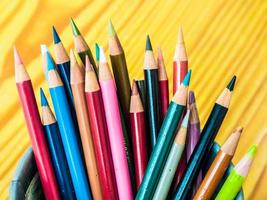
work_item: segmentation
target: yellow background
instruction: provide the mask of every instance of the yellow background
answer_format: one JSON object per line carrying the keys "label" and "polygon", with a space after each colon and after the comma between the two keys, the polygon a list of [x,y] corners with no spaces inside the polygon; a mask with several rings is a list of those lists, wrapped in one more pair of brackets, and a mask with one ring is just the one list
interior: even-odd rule
{"label": "yellow background", "polygon": [[[65,46],[68,50],[73,47],[72,35],[69,23],[71,17],[73,17],[94,53],[94,43],[99,42],[107,51],[107,22],[111,18],[120,38],[126,54],[131,78],[141,78],[143,74],[142,70],[146,32],[150,34],[154,49],[160,45],[163,49],[169,77],[172,83],[172,62],[179,24],[183,26],[185,40],[188,53],[190,66],[193,70],[192,81],[190,87],[195,91],[201,120],[202,128],[217,96],[234,74],[238,77],[229,112],[219,133],[216,140],[221,144],[236,126],[245,126],[244,131],[234,159],[235,164],[251,145],[259,140],[267,130],[267,26],[267,0],[201,0],[159,1],[68,1],[64,0],[52,1],[40,1],[34,0],[24,1],[0,0],[0,7],[0,104],[0,199],[7,199],[9,183],[13,175],[16,166],[20,157],[30,144],[14,81],[14,73],[12,47],[15,43],[19,50],[33,82],[38,104],[39,102],[39,88],[41,84],[47,90],[42,71],[40,52],[40,44],[44,43],[49,45],[49,49],[53,52],[51,26],[55,25]],[[245,196],[255,200],[267,199],[267,170],[264,171],[267,160],[267,140],[263,139],[249,175],[244,185]]]}

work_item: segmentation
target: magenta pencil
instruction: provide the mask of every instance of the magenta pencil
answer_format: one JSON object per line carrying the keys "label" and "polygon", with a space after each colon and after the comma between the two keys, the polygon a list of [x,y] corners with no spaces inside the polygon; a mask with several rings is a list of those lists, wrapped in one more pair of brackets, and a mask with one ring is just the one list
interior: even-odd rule
{"label": "magenta pencil", "polygon": [[124,199],[130,200],[133,199],[133,195],[132,190],[128,165],[124,143],[123,131],[121,122],[119,106],[115,82],[108,65],[103,49],[99,47],[100,51],[99,66],[99,81],[101,89],[105,112],[110,144],[112,154],[112,158],[114,167],[117,186],[119,197],[119,199],[125,200]]}
{"label": "magenta pencil", "polygon": [[[196,145],[199,139],[200,135],[200,124],[197,107],[196,105],[195,96],[193,91],[190,91],[189,94],[188,103],[190,111],[191,112],[189,125],[188,129],[189,133],[186,135],[188,135],[186,147],[186,152],[187,162],[189,161],[190,157],[193,152]],[[195,186],[193,191],[193,195],[195,193],[197,188],[198,188],[202,181],[202,173],[201,170],[196,180]]]}

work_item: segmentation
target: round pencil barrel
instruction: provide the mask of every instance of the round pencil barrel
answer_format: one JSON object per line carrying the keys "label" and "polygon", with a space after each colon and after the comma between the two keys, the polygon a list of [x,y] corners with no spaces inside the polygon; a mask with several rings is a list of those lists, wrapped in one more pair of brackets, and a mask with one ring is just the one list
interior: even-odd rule
{"label": "round pencil barrel", "polygon": [[186,77],[184,81],[173,98],[168,109],[168,111],[165,117],[160,130],[158,140],[155,146],[152,151],[143,179],[136,197],[137,200],[152,199],[153,195],[161,174],[166,161],[166,158],[171,148],[171,145],[174,140],[175,134],[176,133],[178,124],[181,118],[185,108],[186,103],[187,93],[189,82],[191,74],[191,70]]}
{"label": "round pencil barrel", "polygon": [[71,112],[63,84],[55,68],[51,59],[50,55],[48,55],[48,75],[49,89],[52,100],[54,106],[56,117],[57,118],[60,132],[67,160],[71,176],[75,192],[77,198],[91,199],[91,194],[90,192],[86,174],[83,164],[82,156],[79,145],[77,137],[77,133],[71,113]]}
{"label": "round pencil barrel", "polygon": [[57,180],[59,186],[61,197],[61,198],[66,199],[76,199],[75,196],[73,187],[70,175],[62,142],[60,137],[60,133],[58,127],[58,125],[55,119],[49,106],[46,98],[44,94],[42,89],[40,89],[41,102],[42,110],[42,121],[46,138],[52,161],[52,162]]}
{"label": "round pencil barrel", "polygon": [[87,172],[89,179],[92,194],[93,198],[101,200],[102,196],[100,184],[98,171],[96,163],[96,159],[94,149],[93,141],[90,128],[89,119],[86,102],[84,90],[85,90],[85,80],[82,72],[83,68],[79,66],[75,58],[73,51],[71,50],[70,54],[71,60],[71,85],[74,101],[77,117],[80,133],[82,144],[83,150],[85,157],[86,166]]}
{"label": "round pencil barrel", "polygon": [[85,91],[90,124],[93,141],[95,150],[96,160],[97,165],[99,174],[99,179],[101,183],[101,187],[103,199],[114,199],[114,200],[118,199],[117,192],[116,182],[113,165],[111,152],[108,135],[108,131],[105,116],[104,106],[100,89],[95,73],[90,65],[88,56],[86,59],[86,72]]}
{"label": "round pencil barrel", "polygon": [[135,168],[135,172],[136,186],[138,189],[140,185],[145,172],[146,167],[148,160],[147,151],[146,134],[145,119],[145,115],[140,96],[138,92],[138,89],[135,81],[133,81],[132,92],[132,94],[130,104],[130,119],[132,138],[133,149]]}
{"label": "round pencil barrel", "polygon": [[257,148],[254,144],[249,150],[245,156],[240,160],[231,172],[229,176],[227,178],[221,189],[217,195],[215,199],[216,200],[223,200],[227,199],[232,200],[236,197],[241,188],[244,181],[246,177],[249,172],[250,167],[253,161],[253,159],[256,153]]}
{"label": "round pencil barrel", "polygon": [[221,148],[219,152],[216,156],[213,162],[205,176],[198,190],[193,199],[195,200],[210,199],[211,199],[220,181],[221,181],[224,174],[230,164],[231,160],[234,155],[237,146],[242,130],[242,128],[238,128],[237,130],[232,133],[226,141]]}
{"label": "round pencil barrel", "polygon": [[39,171],[41,180],[45,195],[47,199],[60,199],[58,187],[52,165],[51,159],[45,137],[35,98],[31,80],[24,67],[20,57],[16,49],[14,47],[15,67],[15,73],[16,83],[25,118],[31,141],[35,157],[37,167]]}
{"label": "round pencil barrel", "polygon": [[230,101],[231,93],[233,90],[236,78],[235,75],[230,82],[227,87],[221,94],[217,100],[205,125],[202,131],[201,136],[199,140],[187,165],[185,172],[182,177],[179,183],[175,192],[174,199],[178,200],[184,200],[190,197],[194,182],[195,181],[200,170],[203,164],[205,157],[212,145],[215,137],[219,130],[228,110],[229,105]]}
{"label": "round pencil barrel", "polygon": [[169,190],[179,162],[181,158],[182,154],[184,150],[187,132],[188,120],[189,120],[190,112],[189,109],[183,120],[180,128],[176,136],[173,144],[169,154],[165,165],[161,176],[155,192],[153,198],[154,200],[161,199],[166,199],[168,195]]}
{"label": "round pencil barrel", "polygon": [[126,155],[122,125],[120,111],[115,82],[113,78],[108,65],[102,48],[100,47],[99,75],[99,79],[103,101],[108,130],[110,144],[112,155],[113,163],[114,167],[117,186],[119,197],[121,199],[133,199],[133,195],[130,176],[128,164]]}
{"label": "round pencil barrel", "polygon": [[147,111],[148,115],[147,115],[149,127],[150,140],[151,146],[151,150],[155,146],[159,129],[160,127],[160,117],[159,96],[159,86],[158,71],[158,67],[154,58],[153,52],[149,36],[147,36],[146,47],[145,59],[144,72],[145,81],[146,93],[146,97]]}

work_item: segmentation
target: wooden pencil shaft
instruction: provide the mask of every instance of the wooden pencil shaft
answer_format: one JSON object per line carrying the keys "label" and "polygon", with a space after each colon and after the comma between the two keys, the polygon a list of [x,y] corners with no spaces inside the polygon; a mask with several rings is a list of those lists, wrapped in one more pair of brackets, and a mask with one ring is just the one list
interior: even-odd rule
{"label": "wooden pencil shaft", "polygon": [[27,79],[27,81],[20,82],[16,84],[19,93],[20,99],[24,113],[25,118],[31,140],[32,145],[38,170],[40,171],[40,177],[45,194],[48,199],[60,199],[58,187],[55,176],[53,171],[51,159],[49,155],[49,151],[46,142],[40,117],[38,111],[37,105],[34,94],[31,81]]}
{"label": "wooden pencil shaft", "polygon": [[118,199],[116,183],[114,171],[112,160],[112,156],[109,142],[107,125],[106,122],[103,102],[100,90],[90,92],[86,92],[87,105],[91,130],[94,146],[96,158],[97,165],[99,173],[99,178],[101,183],[101,187],[103,199]]}
{"label": "wooden pencil shaft", "polygon": [[198,190],[196,194],[193,199],[195,200],[210,199],[211,199],[212,196],[216,188],[223,176],[231,161],[232,158],[233,157],[221,151],[219,151],[206,175]]}
{"label": "wooden pencil shaft", "polygon": [[60,190],[61,198],[66,199],[76,199],[72,182],[69,171],[67,162],[60,135],[57,122],[52,123],[54,124],[44,125],[45,136],[47,141],[55,173]]}
{"label": "wooden pencil shaft", "polygon": [[86,102],[84,90],[84,82],[80,82],[82,83],[75,84],[71,84],[72,92],[73,92],[74,100],[79,127],[83,150],[85,157],[86,166],[92,193],[94,199],[97,199],[101,200],[102,196],[99,178],[98,171],[96,163],[96,159],[94,149],[92,137],[90,128],[89,119]]}
{"label": "wooden pencil shaft", "polygon": [[159,98],[159,92],[158,69],[154,69],[150,70],[146,69],[144,71],[145,78],[146,96],[146,101],[148,117],[149,126],[150,142],[152,146],[151,149],[155,146],[159,129],[160,127],[160,117]]}
{"label": "wooden pencil shaft", "polygon": [[86,173],[83,164],[83,162],[77,136],[78,136],[73,120],[67,99],[63,85],[57,87],[49,88],[56,115],[58,122],[60,132],[69,167],[75,191],[76,197],[86,199],[91,199],[91,195],[89,189],[89,185],[88,185]]}
{"label": "wooden pencil shaft", "polygon": [[169,108],[160,130],[158,140],[151,154],[143,180],[136,197],[136,200],[145,199],[149,199],[153,197],[153,194],[159,180],[162,171],[166,161],[166,157],[171,149],[171,145],[174,140],[175,134],[177,130],[178,123],[180,120],[186,106],[176,104],[172,101],[171,101]]}
{"label": "wooden pencil shaft", "polygon": [[228,109],[216,103],[203,129],[199,140],[192,154],[188,163],[184,174],[183,175],[182,179],[180,181],[176,190],[174,199],[179,200],[187,199],[189,196],[193,186],[194,182],[195,181],[200,170],[203,164],[203,162],[207,154],[213,143],[215,137],[223,121],[228,110]]}

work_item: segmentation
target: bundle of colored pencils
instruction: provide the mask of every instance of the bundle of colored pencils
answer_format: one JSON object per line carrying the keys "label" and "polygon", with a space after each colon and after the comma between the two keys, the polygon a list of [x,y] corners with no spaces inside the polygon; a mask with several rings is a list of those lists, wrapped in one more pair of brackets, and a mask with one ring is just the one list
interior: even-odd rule
{"label": "bundle of colored pencils", "polygon": [[[192,70],[188,70],[188,58],[182,32],[180,28],[173,63],[173,96],[169,102],[169,85],[162,50],[158,48],[158,55],[155,59],[150,37],[146,38],[144,62],[144,80],[133,80],[131,87],[127,66],[126,58],[118,36],[111,22],[108,27],[108,40],[111,69],[102,47],[96,43],[96,62],[88,45],[73,20],[71,21],[75,48],[68,54],[55,28],[52,28],[54,43],[54,60],[46,45],[41,45],[42,59],[45,78],[48,84],[53,107],[54,114],[49,104],[44,91],[40,89],[41,118],[39,113],[31,81],[20,56],[16,48],[14,48],[15,72],[16,83],[30,138],[38,172],[34,179],[33,184],[40,180],[45,198],[49,200],[66,199],[98,199],[144,200],[151,199],[175,199],[179,200],[192,199],[196,200],[205,199],[229,200],[238,197],[242,198],[242,184],[249,171],[250,166],[256,151],[256,145],[252,146],[244,157],[236,166],[232,167],[231,160],[235,153],[243,128],[238,126],[218,150],[213,152],[214,139],[217,135],[230,106],[231,95],[235,87],[236,75],[231,79],[217,99],[207,121],[201,130],[195,95],[189,88]],[[13,197],[17,187],[12,181],[12,188]],[[37,191],[35,184],[29,191]]]}

